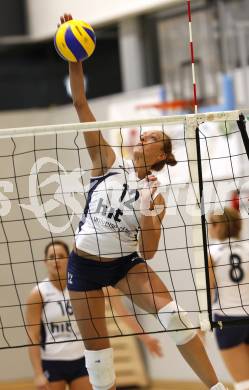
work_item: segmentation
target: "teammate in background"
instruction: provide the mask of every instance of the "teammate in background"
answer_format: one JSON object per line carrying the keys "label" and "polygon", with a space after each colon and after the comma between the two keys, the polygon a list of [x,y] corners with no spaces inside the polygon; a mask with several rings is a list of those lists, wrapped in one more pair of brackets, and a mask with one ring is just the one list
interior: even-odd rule
{"label": "teammate in background", "polygon": [[[209,223],[209,234],[211,238],[217,240],[214,244],[210,246],[209,268],[210,284],[213,300],[214,320],[223,322],[231,320],[243,319],[248,318],[249,310],[249,243],[246,241],[240,241],[240,236],[242,225],[242,221],[239,211],[233,208],[224,208],[223,214],[211,213]],[[223,359],[231,375],[235,381],[235,390],[249,390],[249,326],[248,323],[244,325],[225,327],[222,329],[215,329],[215,333],[218,345]],[[215,298],[215,289],[217,293]]]}
{"label": "teammate in background", "polygon": [[[68,246],[62,241],[53,241],[46,246],[45,251],[45,262],[49,276],[31,291],[27,303],[27,329],[31,342],[38,345],[29,346],[29,353],[35,375],[35,385],[37,390],[64,390],[67,383],[71,390],[89,390],[93,387],[89,384],[88,373],[85,366],[84,349],[84,344],[80,341],[69,342],[81,337],[73,315],[72,307],[70,303],[68,291],[66,287],[66,279],[69,250]],[[131,330],[135,333],[142,333],[142,329],[138,323],[124,305],[118,291],[112,288],[108,288],[107,294],[113,308]],[[146,334],[137,336],[152,355],[160,357],[162,356],[161,348],[157,339]]]}
{"label": "teammate in background", "polygon": [[[105,298],[102,288],[112,285],[131,298],[133,302],[146,311],[157,315],[165,329],[175,331],[169,332],[185,359],[207,387],[213,390],[224,389],[223,385],[219,383],[205,350],[187,314],[171,297],[165,285],[154,271],[147,265],[145,260],[152,259],[158,248],[162,220],[165,213],[165,204],[163,196],[157,193],[158,184],[155,176],[151,175],[152,170],[160,171],[166,164],[174,166],[176,161],[172,151],[171,139],[164,133],[159,131],[149,131],[141,135],[141,142],[134,148],[134,160],[129,162],[118,161],[112,148],[105,140],[100,131],[84,132],[85,142],[93,164],[92,169],[91,189],[88,194],[88,199],[81,222],[75,236],[75,247],[69,258],[68,275],[68,287],[77,322],[87,349],[85,350],[86,364],[94,390],[115,390],[115,376],[113,364],[113,354],[108,337],[105,316]],[[95,118],[91,111],[86,98],[84,89],[82,63],[69,63],[69,71],[73,100],[80,122],[94,122]],[[129,187],[131,177],[146,188],[140,190]],[[72,15],[66,14],[61,18],[61,23],[71,19]],[[138,246],[142,257],[137,253]],[[113,194],[113,188],[117,191]]]}
{"label": "teammate in background", "polygon": [[67,267],[69,252],[68,246],[63,241],[55,241],[48,244],[45,249],[45,262],[48,273],[48,277],[37,285],[31,292],[27,301],[27,310],[26,314],[27,322],[27,329],[30,340],[34,345],[28,347],[30,359],[33,367],[35,376],[34,381],[37,390],[65,390],[68,383],[70,390],[92,390],[89,380],[87,370],[85,366],[84,349],[84,345],[82,341],[71,341],[81,337],[73,317],[73,312],[66,284]]}

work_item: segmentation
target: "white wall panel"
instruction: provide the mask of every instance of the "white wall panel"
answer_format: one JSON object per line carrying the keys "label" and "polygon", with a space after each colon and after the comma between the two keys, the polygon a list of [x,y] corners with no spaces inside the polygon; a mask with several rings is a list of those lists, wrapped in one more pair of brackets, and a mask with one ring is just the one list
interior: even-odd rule
{"label": "white wall panel", "polygon": [[47,37],[54,33],[59,16],[65,12],[70,12],[77,18],[85,20],[91,23],[95,26],[112,22],[123,17],[127,16],[151,11],[159,8],[176,4],[183,3],[183,0],[100,0],[70,0],[70,5],[68,0],[44,0],[40,1],[34,0],[26,0],[29,22],[29,31],[32,36],[37,37]]}

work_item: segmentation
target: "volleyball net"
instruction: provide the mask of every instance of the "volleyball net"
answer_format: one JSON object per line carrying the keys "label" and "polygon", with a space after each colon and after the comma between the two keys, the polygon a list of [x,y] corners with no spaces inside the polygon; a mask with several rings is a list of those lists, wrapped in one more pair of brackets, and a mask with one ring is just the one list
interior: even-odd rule
{"label": "volleyball net", "polygon": [[[28,336],[25,316],[28,294],[46,275],[44,264],[44,247],[53,240],[63,240],[72,248],[75,231],[82,216],[90,188],[89,183],[91,163],[84,141],[83,132],[99,129],[121,159],[132,157],[132,147],[136,139],[145,129],[165,131],[172,138],[173,150],[178,164],[174,167],[167,166],[157,175],[160,185],[160,191],[164,197],[167,205],[167,211],[161,227],[161,237],[158,249],[154,258],[149,264],[165,283],[174,300],[189,313],[195,328],[207,329],[217,325],[213,319],[208,274],[208,246],[213,243],[207,233],[208,219],[210,212],[232,206],[235,199],[240,208],[243,230],[240,240],[245,241],[249,239],[249,168],[248,134],[246,128],[247,122],[239,111],[226,112],[156,118],[123,122],[103,122],[42,127],[1,130],[0,135],[0,254],[0,348],[6,348],[31,345],[31,341]],[[130,310],[133,317],[139,324],[144,333],[156,333],[165,331],[157,317],[152,313],[146,313],[133,303],[131,294]],[[107,318],[112,324],[111,337],[132,333],[123,326],[122,316],[115,315],[107,292],[108,311]],[[217,290],[232,287],[239,291],[244,281],[231,280],[231,286],[217,286]],[[245,302],[241,298],[241,309],[245,321],[248,321],[249,301]],[[238,268],[238,264],[234,263],[226,266]],[[228,308],[220,307],[225,315]],[[98,253],[108,258],[108,253]],[[68,313],[68,321],[74,321]],[[249,263],[249,259],[243,260]]]}

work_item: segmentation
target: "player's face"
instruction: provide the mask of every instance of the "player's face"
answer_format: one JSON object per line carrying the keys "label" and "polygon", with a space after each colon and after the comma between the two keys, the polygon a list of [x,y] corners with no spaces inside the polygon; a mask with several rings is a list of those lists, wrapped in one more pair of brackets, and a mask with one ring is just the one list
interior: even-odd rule
{"label": "player's face", "polygon": [[164,133],[160,131],[146,131],[140,135],[140,142],[135,146],[133,151],[135,159],[139,159],[140,161],[144,161],[145,165],[149,167],[165,159],[166,157],[164,150]]}
{"label": "player's face", "polygon": [[56,280],[60,278],[61,280],[65,280],[66,279],[67,269],[68,255],[65,249],[62,245],[51,245],[48,250],[47,256],[46,260],[45,260],[48,271],[50,277],[54,278]]}

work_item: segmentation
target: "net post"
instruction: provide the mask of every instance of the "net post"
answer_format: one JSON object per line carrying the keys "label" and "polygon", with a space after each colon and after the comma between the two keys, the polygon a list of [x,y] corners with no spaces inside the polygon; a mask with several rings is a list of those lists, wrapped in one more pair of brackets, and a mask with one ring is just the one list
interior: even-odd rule
{"label": "net post", "polygon": [[237,122],[238,127],[240,131],[242,139],[246,152],[248,158],[249,160],[249,139],[248,134],[246,129],[246,125],[245,116],[241,113],[239,116],[239,120]]}
{"label": "net post", "polygon": [[[195,278],[197,297],[200,312],[199,315],[200,326],[201,330],[206,331],[211,329],[210,316],[209,317],[208,306],[209,308],[207,293],[207,275],[205,263],[206,264],[204,252],[205,251],[204,244],[203,235],[205,228],[205,226],[203,231],[202,210],[202,205],[203,199],[202,199],[199,170],[198,163],[198,143],[197,139],[198,127],[198,117],[192,115],[186,117],[186,127],[185,132],[186,140],[186,148],[187,152],[189,169],[191,184],[194,191],[196,203],[192,210],[191,221],[192,219],[192,233],[193,251],[195,267]],[[205,221],[205,214],[204,216],[204,223]]]}
{"label": "net post", "polygon": [[202,330],[210,330],[210,325],[213,330],[212,311],[212,305],[211,294],[209,274],[209,266],[208,245],[206,226],[205,200],[204,195],[203,186],[202,163],[201,155],[200,134],[199,125],[196,129],[196,144],[197,156],[198,174],[199,184],[200,204],[201,218],[202,232],[203,248],[203,252],[205,267],[206,287],[207,307],[208,309],[209,325],[206,321],[206,312],[205,314],[205,318],[202,318]]}

